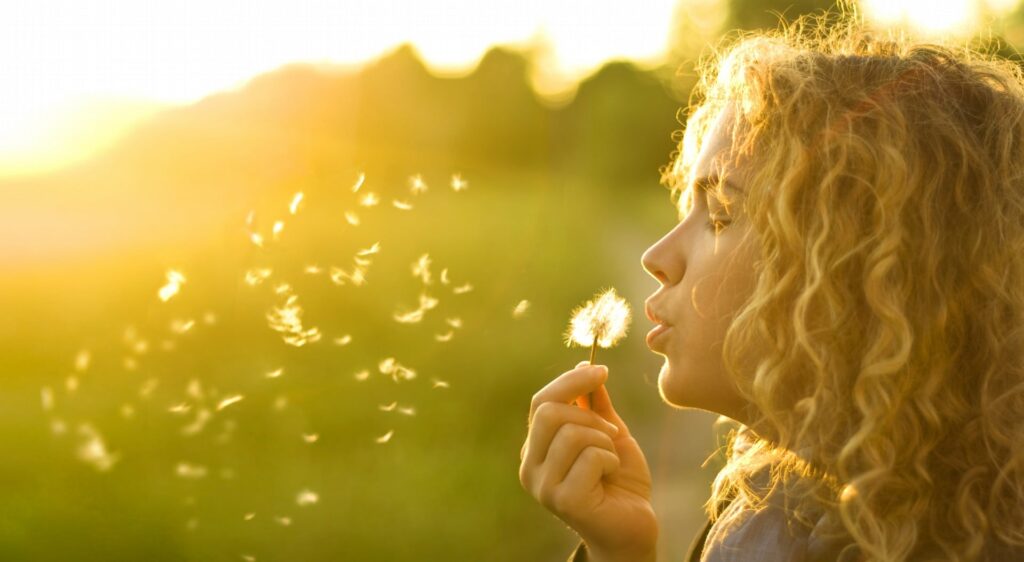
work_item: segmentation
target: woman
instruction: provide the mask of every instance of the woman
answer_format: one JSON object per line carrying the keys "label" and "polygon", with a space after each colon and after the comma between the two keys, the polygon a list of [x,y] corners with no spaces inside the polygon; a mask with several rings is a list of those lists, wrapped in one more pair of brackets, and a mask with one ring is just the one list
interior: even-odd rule
{"label": "woman", "polygon": [[[646,302],[647,316],[660,326],[648,335],[648,345],[665,359],[657,386],[667,405],[711,410],[738,422],[706,507],[710,523],[694,541],[691,560],[814,560],[919,561],[1024,560],[1024,79],[1017,65],[970,50],[875,36],[860,25],[828,14],[774,32],[742,37],[705,64],[677,156],[663,174],[680,209],[680,222],[642,256],[643,267],[662,285]],[[658,532],[647,462],[604,388],[608,368],[581,364],[550,382],[533,397],[520,469],[520,482],[539,502],[577,531],[583,540],[569,559],[599,561],[654,561]],[[593,390],[593,408],[572,404]]]}

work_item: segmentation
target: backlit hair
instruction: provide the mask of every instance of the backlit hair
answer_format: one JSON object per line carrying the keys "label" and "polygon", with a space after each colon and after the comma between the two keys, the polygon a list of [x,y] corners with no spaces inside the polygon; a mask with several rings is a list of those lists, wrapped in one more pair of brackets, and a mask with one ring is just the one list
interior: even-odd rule
{"label": "backlit hair", "polygon": [[[1017,64],[967,44],[921,42],[902,32],[871,31],[858,17],[828,13],[799,19],[776,30],[733,35],[697,66],[700,78],[689,103],[685,129],[671,164],[662,170],[664,182],[682,197],[681,213],[692,209],[694,194],[686,182],[706,132],[727,105],[736,108],[732,156],[747,158],[751,173],[741,202],[745,241],[758,247],[755,290],[729,326],[723,349],[724,362],[741,395],[758,408],[758,419],[733,431],[726,449],[727,464],[716,477],[706,508],[714,520],[723,499],[742,496],[755,505],[762,495],[752,488],[750,475],[770,466],[772,486],[784,486],[793,517],[813,523],[811,504],[837,511],[844,531],[869,561],[980,560],[991,542],[1024,545],[1024,77]],[[711,191],[727,201],[720,187]]]}

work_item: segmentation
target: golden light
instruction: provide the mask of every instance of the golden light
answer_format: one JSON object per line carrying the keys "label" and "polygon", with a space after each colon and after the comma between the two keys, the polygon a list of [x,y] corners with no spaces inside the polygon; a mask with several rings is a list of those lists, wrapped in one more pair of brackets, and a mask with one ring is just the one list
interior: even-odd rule
{"label": "golden light", "polygon": [[539,53],[535,79],[545,92],[553,92],[580,78],[610,58],[629,58],[643,63],[659,61],[666,48],[676,0],[648,0],[639,3],[593,0],[581,10],[576,2],[521,2],[517,0],[439,0],[431,2],[392,0],[353,0],[297,4],[267,0],[255,0],[242,4],[225,0],[211,0],[198,4],[135,2],[128,0],[102,0],[85,4],[71,0],[43,0],[10,4],[0,24],[0,64],[10,85],[0,92],[0,176],[40,172],[85,158],[117,140],[124,132],[163,108],[194,102],[215,92],[240,88],[251,78],[291,62],[304,62],[345,67],[364,63],[406,42],[413,43],[434,72],[449,74],[468,73],[486,50],[493,45],[534,46]]}
{"label": "golden light", "polygon": [[983,16],[997,17],[1005,15],[1018,5],[1019,0],[945,0],[941,2],[934,2],[930,0],[863,0],[861,4],[869,17],[879,23],[887,25],[903,25],[927,34],[940,34],[967,35],[973,33],[982,23]]}

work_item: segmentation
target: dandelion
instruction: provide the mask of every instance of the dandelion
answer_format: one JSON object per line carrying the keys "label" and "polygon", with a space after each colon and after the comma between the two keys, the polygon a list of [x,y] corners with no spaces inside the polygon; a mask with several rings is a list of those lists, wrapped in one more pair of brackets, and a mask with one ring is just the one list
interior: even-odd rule
{"label": "dandelion", "polygon": [[358,216],[355,212],[351,211],[345,211],[344,215],[347,222],[352,226],[356,226],[360,224],[360,220]]}
{"label": "dandelion", "polygon": [[394,432],[394,430],[389,430],[388,432],[381,436],[376,438],[376,443],[387,443],[391,438]]}
{"label": "dandelion", "polygon": [[297,495],[296,500],[297,505],[302,506],[310,505],[314,504],[318,502],[319,498],[318,494],[308,489],[300,491]]}
{"label": "dandelion", "polygon": [[424,192],[429,188],[422,178],[421,175],[417,174],[409,178],[410,189],[411,193],[416,194]]}
{"label": "dandelion", "polygon": [[403,210],[413,210],[413,205],[405,201],[397,200],[397,199],[392,201],[393,206],[398,209]]}
{"label": "dandelion", "polygon": [[513,308],[512,315],[515,318],[522,318],[526,313],[529,307],[530,303],[528,300],[522,300]]}
{"label": "dandelion", "polygon": [[279,239],[279,234],[283,231],[284,225],[283,221],[278,220],[273,224],[272,231],[272,239],[276,241]]}
{"label": "dandelion", "polygon": [[[616,294],[614,287],[598,294],[591,300],[573,310],[569,326],[564,335],[567,345],[591,346],[589,363],[593,364],[597,346],[609,348],[625,335],[631,318],[630,308],[627,302]],[[588,394],[588,405],[593,405],[592,392]]]}
{"label": "dandelion", "polygon": [[180,287],[186,280],[185,276],[176,270],[169,270],[166,274],[167,283],[159,289],[158,294],[161,301],[166,302],[180,291]]}
{"label": "dandelion", "polygon": [[289,210],[290,214],[295,215],[298,209],[298,208],[304,197],[304,193],[300,191],[295,194],[289,206]]}
{"label": "dandelion", "polygon": [[469,183],[461,178],[461,174],[456,173],[452,176],[450,185],[453,190],[457,192],[467,189]]}
{"label": "dandelion", "polygon": [[220,411],[229,406],[236,403],[241,401],[244,397],[243,395],[237,394],[225,398],[220,401],[217,406],[217,411]]}
{"label": "dandelion", "polygon": [[371,207],[376,205],[379,203],[379,199],[375,193],[371,192],[366,192],[360,200],[359,205],[366,207]]}
{"label": "dandelion", "polygon": [[358,176],[356,181],[352,188],[352,193],[358,192],[362,186],[365,180],[365,173],[360,173]]}
{"label": "dandelion", "polygon": [[319,438],[319,434],[316,433],[308,434],[303,433],[302,436],[303,441],[307,443],[313,443],[317,442]]}
{"label": "dandelion", "polygon": [[417,261],[412,264],[411,268],[413,277],[419,277],[425,286],[431,284],[431,278],[430,267],[431,261],[428,254],[425,253],[417,259]]}
{"label": "dandelion", "polygon": [[466,284],[453,288],[453,294],[463,294],[469,292],[474,288],[470,283],[466,283]]}

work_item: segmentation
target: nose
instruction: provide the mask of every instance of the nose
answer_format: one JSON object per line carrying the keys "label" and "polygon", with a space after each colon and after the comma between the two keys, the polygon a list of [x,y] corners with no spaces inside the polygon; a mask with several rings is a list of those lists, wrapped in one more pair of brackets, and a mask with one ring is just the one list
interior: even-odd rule
{"label": "nose", "polygon": [[678,226],[648,248],[642,255],[641,262],[643,269],[663,285],[675,284],[681,278],[685,269],[685,260],[683,254],[683,245],[678,236],[683,225],[681,222]]}

